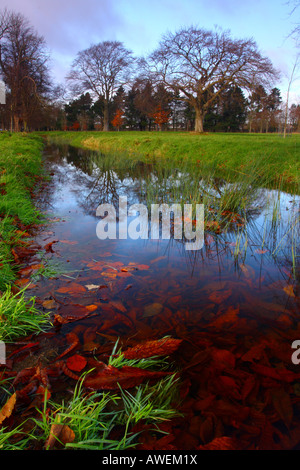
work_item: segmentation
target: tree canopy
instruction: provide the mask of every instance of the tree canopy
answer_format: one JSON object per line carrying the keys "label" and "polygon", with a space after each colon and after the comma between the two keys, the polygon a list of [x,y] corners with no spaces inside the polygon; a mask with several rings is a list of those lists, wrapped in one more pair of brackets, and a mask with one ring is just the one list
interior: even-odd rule
{"label": "tree canopy", "polygon": [[119,88],[121,86],[129,82],[131,75],[134,59],[131,51],[127,50],[121,42],[115,41],[106,41],[93,45],[87,49],[79,52],[72,65],[72,68],[67,78],[75,91],[77,90],[81,92],[90,91],[98,98],[104,98],[104,126],[103,130],[107,131],[109,128],[109,103]]}
{"label": "tree canopy", "polygon": [[3,78],[8,90],[8,104],[11,110],[11,118],[14,122],[14,129],[18,131],[21,121],[25,130],[30,119],[40,106],[44,95],[50,90],[50,82],[48,64],[49,55],[48,55],[45,42],[43,37],[38,35],[23,15],[15,13],[10,13],[5,10],[0,18],[0,37],[1,43],[0,65]]}
{"label": "tree canopy", "polygon": [[209,108],[223,90],[232,85],[236,85],[245,89],[252,89],[255,83],[269,83],[277,77],[277,73],[268,58],[261,55],[256,44],[253,39],[232,39],[228,31],[210,31],[192,26],[174,33],[167,33],[160,42],[159,46],[144,62],[145,73],[152,76],[154,80],[161,82],[170,89],[180,92],[183,99],[187,101],[194,109],[196,114],[195,125],[195,132],[203,132],[203,119]]}

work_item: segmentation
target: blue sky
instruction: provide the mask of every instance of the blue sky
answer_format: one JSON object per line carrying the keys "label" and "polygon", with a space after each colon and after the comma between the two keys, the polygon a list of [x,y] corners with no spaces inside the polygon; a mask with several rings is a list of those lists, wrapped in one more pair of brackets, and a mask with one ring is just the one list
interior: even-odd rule
{"label": "blue sky", "polygon": [[[254,37],[261,52],[272,60],[273,64],[282,71],[282,81],[278,84],[284,100],[287,88],[287,77],[291,73],[296,53],[294,42],[289,36],[294,24],[300,18],[300,9],[290,16],[291,7],[285,0],[137,0],[10,0],[0,0],[0,6],[23,13],[40,34],[44,36],[51,52],[53,74],[58,82],[62,83],[78,51],[88,47],[92,44],[105,40],[120,40],[137,55],[145,55],[156,47],[162,35],[169,30],[173,32],[182,27],[193,25],[212,30],[216,26],[230,30],[233,37],[240,38]],[[294,80],[291,91],[291,101],[300,103],[300,80]]]}

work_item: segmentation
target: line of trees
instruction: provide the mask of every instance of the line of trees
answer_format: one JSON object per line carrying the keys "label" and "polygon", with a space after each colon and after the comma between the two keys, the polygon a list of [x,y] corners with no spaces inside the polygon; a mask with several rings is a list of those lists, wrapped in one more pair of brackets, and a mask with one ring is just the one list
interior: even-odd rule
{"label": "line of trees", "polygon": [[[108,112],[112,119],[110,123],[110,128],[116,130],[126,129],[131,130],[193,130],[195,126],[196,114],[194,109],[187,103],[181,100],[177,94],[169,92],[163,86],[155,87],[148,81],[136,80],[126,93],[124,88],[120,87],[108,105]],[[282,99],[278,88],[273,88],[269,93],[260,85],[247,99],[241,88],[231,86],[224,90],[207,110],[204,119],[204,129],[208,131],[235,132],[249,130],[253,132],[275,132],[281,129],[283,120]],[[104,126],[104,100],[100,98],[93,103],[90,93],[86,93],[66,104],[61,114],[61,121],[56,125],[64,130],[102,130]],[[291,106],[291,120],[296,131],[298,123],[297,118],[296,105]]]}
{"label": "line of trees", "polygon": [[[44,39],[36,33],[24,16],[4,9],[0,14],[0,72],[7,89],[6,105],[0,105],[0,127],[16,131],[37,129],[108,130],[112,129],[145,130],[163,129],[205,131],[239,131],[246,130],[258,132],[279,131],[282,121],[282,100],[279,89],[275,85],[280,76],[268,58],[262,55],[253,39],[233,39],[228,31],[217,30],[209,31],[192,26],[164,36],[155,51],[145,58],[137,58],[119,41],[104,41],[79,52],[73,62],[66,80],[67,88],[73,98],[66,100],[62,99],[61,87],[53,84],[50,77],[49,56]],[[299,129],[299,106],[293,104],[290,108],[290,123],[294,131]]]}

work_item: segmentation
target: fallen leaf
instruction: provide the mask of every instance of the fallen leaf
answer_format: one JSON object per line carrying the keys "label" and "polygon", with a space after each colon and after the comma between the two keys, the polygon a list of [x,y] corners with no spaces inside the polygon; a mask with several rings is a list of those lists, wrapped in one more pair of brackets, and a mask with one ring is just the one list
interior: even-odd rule
{"label": "fallen leaf", "polygon": [[111,305],[118,310],[124,313],[125,312],[127,311],[126,307],[123,305],[121,301],[120,301],[114,300],[116,301],[111,301],[110,304]]}
{"label": "fallen leaf", "polygon": [[264,343],[258,343],[260,344],[256,344],[249,349],[241,358],[243,361],[250,362],[254,362],[260,359],[261,359],[262,356],[266,347],[266,344]]}
{"label": "fallen leaf", "polygon": [[78,304],[74,304],[70,303],[70,304],[62,306],[59,309],[59,314],[61,314],[64,318],[65,319],[79,320],[84,318],[90,315],[93,311],[97,309],[97,306],[93,305],[94,306],[85,306]]}
{"label": "fallen leaf", "polygon": [[67,364],[66,362],[68,369],[69,369],[73,371],[79,372],[83,370],[87,363],[87,361],[83,356],[76,354],[67,359]]}
{"label": "fallen leaf", "polygon": [[300,373],[295,373],[289,370],[282,368],[274,368],[260,364],[252,364],[251,366],[254,371],[260,375],[279,381],[290,383],[300,379]]}
{"label": "fallen leaf", "polygon": [[128,272],[121,270],[121,272],[119,272],[118,271],[117,276],[123,278],[132,276],[133,275],[129,272]]}
{"label": "fallen leaf", "polygon": [[112,278],[113,278],[113,279],[117,277],[117,273],[107,272],[101,272],[101,274],[103,277]]}
{"label": "fallen leaf", "polygon": [[163,305],[159,303],[151,303],[153,304],[146,305],[144,309],[144,312],[143,317],[148,317],[158,315],[163,309]]}
{"label": "fallen leaf", "polygon": [[208,296],[208,299],[217,304],[221,304],[222,303],[229,298],[232,294],[232,290],[230,289],[228,290],[217,291],[212,293]]}
{"label": "fallen leaf", "polygon": [[54,317],[54,324],[55,326],[59,326],[65,324],[69,322],[69,320],[57,314],[55,314]]}
{"label": "fallen leaf", "polygon": [[150,264],[154,264],[154,263],[158,262],[167,258],[166,256],[161,256],[159,257],[158,257],[150,261]]}
{"label": "fallen leaf", "polygon": [[23,286],[31,284],[31,283],[30,279],[26,278],[21,278],[23,279],[19,279],[15,281],[15,285],[20,286],[18,287],[23,287]]}
{"label": "fallen leaf", "polygon": [[28,232],[24,232],[20,230],[16,230],[16,234],[17,233],[22,237],[30,237],[30,234]]}
{"label": "fallen leaf", "polygon": [[45,251],[48,252],[54,253],[54,249],[53,251],[52,246],[54,243],[58,243],[59,240],[55,240],[49,243],[44,246]]}
{"label": "fallen leaf", "polygon": [[71,282],[71,283],[63,287],[59,287],[61,288],[57,289],[57,292],[62,293],[74,294],[75,293],[82,293],[86,292],[86,289],[80,284],[73,282]]}
{"label": "fallen leaf", "polygon": [[140,270],[148,270],[149,268],[149,266],[147,265],[142,264],[135,266]]}
{"label": "fallen leaf", "polygon": [[289,285],[283,288],[283,289],[286,294],[291,297],[294,297],[295,299],[295,295],[294,292],[293,287],[292,285]]}
{"label": "fallen leaf", "polygon": [[92,304],[84,307],[90,312],[92,312],[98,309],[98,305],[96,305]]}
{"label": "fallen leaf", "polygon": [[12,247],[11,252],[12,254],[16,263],[18,264],[20,262],[18,254],[17,254],[15,249],[13,248]]}
{"label": "fallen leaf", "polygon": [[42,305],[43,305],[44,308],[49,309],[54,309],[56,308],[58,304],[54,301],[56,300],[50,299],[52,300],[47,300],[43,301]]}
{"label": "fallen leaf", "polygon": [[30,268],[33,270],[37,270],[45,267],[44,266],[43,264],[32,264],[34,265],[30,265]]}
{"label": "fallen leaf", "polygon": [[119,386],[124,389],[134,387],[140,384],[145,380],[158,379],[171,374],[167,372],[160,372],[144,370],[137,367],[124,366],[124,367],[120,369],[107,365],[103,364],[103,369],[94,374],[92,374],[86,377],[83,383],[85,387],[96,390],[112,390],[119,389]]}
{"label": "fallen leaf", "polygon": [[163,355],[166,356],[171,354],[178,349],[179,345],[181,344],[182,340],[178,339],[168,338],[164,338],[159,340],[147,341],[143,343],[137,345],[131,348],[129,348],[123,352],[124,357],[128,359],[133,359],[144,358],[154,356],[159,356]]}
{"label": "fallen leaf", "polygon": [[84,286],[89,290],[92,290],[97,289],[101,286],[100,285],[90,284]]}
{"label": "fallen leaf", "polygon": [[75,438],[75,434],[74,432],[69,426],[56,423],[51,425],[49,436],[45,444],[45,448],[50,450],[51,449],[57,444],[61,443],[64,444],[73,442]]}
{"label": "fallen leaf", "polygon": [[211,322],[210,325],[215,327],[218,328],[226,326],[230,326],[236,323],[238,319],[239,309],[239,307],[235,308],[232,306],[230,307],[229,307],[227,311],[224,313],[219,314],[216,319]]}
{"label": "fallen leaf", "polygon": [[10,397],[0,411],[0,425],[6,418],[10,417],[15,406],[16,400],[16,393],[15,393],[10,396]]}
{"label": "fallen leaf", "polygon": [[80,345],[80,342],[78,337],[75,333],[71,332],[66,334],[66,339],[67,341],[70,345],[65,351],[58,356],[57,355],[56,360],[60,359],[75,349]]}
{"label": "fallen leaf", "polygon": [[30,267],[25,267],[27,268],[23,268],[20,270],[18,272],[19,275],[22,276],[30,275],[32,272],[32,268]]}
{"label": "fallen leaf", "polygon": [[233,369],[235,366],[236,360],[234,354],[227,350],[223,349],[221,349],[213,348],[212,353],[211,351],[211,356],[214,362],[215,368],[221,370],[228,369],[226,368]]}

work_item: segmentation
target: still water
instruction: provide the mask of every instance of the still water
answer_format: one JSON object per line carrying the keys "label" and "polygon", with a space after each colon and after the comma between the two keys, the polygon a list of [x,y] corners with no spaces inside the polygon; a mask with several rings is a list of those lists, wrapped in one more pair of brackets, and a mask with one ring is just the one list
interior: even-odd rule
{"label": "still water", "polygon": [[[240,448],[275,448],[282,441],[284,449],[298,445],[290,431],[299,432],[299,392],[296,382],[276,379],[269,369],[286,370],[299,374],[300,366],[291,363],[292,341],[300,339],[299,316],[299,260],[298,253],[300,196],[260,188],[250,216],[243,230],[237,228],[216,234],[206,229],[202,250],[187,251],[182,240],[131,240],[100,240],[96,234],[97,222],[96,210],[99,204],[110,203],[117,208],[119,196],[127,196],[128,205],[145,202],[144,175],[155,174],[155,167],[141,163],[127,168],[105,168],[92,159],[92,153],[67,146],[53,146],[46,147],[44,154],[45,168],[52,178],[36,195],[38,207],[51,219],[36,236],[36,241],[42,248],[48,245],[48,251],[40,256],[46,267],[55,269],[54,276],[37,278],[30,292],[41,303],[51,301],[51,313],[61,320],[55,336],[47,340],[48,359],[65,348],[63,337],[71,330],[81,339],[79,353],[96,355],[111,350],[111,346],[119,337],[123,346],[166,336],[183,339],[182,347],[175,358],[186,390],[183,408],[186,413],[180,439],[174,424],[173,448],[193,449],[207,444],[217,437],[230,436],[241,439]],[[271,427],[274,431],[266,444],[264,430]],[[89,315],[82,315],[82,307],[93,306]],[[280,407],[279,402],[288,403]]]}

